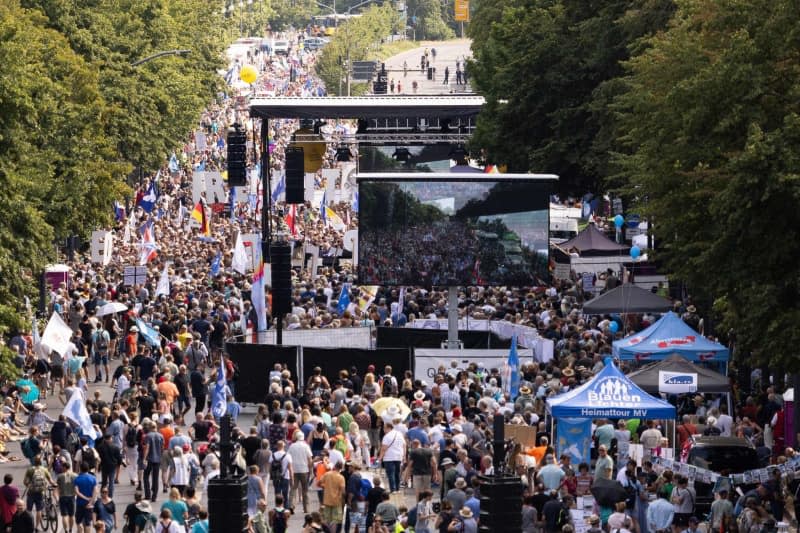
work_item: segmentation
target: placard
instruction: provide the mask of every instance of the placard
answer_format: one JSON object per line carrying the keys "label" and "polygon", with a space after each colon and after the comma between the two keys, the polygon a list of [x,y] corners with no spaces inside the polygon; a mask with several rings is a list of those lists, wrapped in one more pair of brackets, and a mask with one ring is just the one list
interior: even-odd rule
{"label": "placard", "polygon": [[663,371],[659,372],[658,390],[660,393],[677,394],[693,392],[697,392],[698,382],[698,373]]}
{"label": "placard", "polygon": [[127,286],[140,285],[146,283],[147,279],[147,266],[139,266],[125,265],[123,272],[123,283]]}
{"label": "placard", "polygon": [[535,427],[526,425],[506,424],[504,431],[505,435],[504,436],[506,440],[514,438],[515,442],[519,442],[524,447],[534,447],[536,442],[536,435],[537,431]]}

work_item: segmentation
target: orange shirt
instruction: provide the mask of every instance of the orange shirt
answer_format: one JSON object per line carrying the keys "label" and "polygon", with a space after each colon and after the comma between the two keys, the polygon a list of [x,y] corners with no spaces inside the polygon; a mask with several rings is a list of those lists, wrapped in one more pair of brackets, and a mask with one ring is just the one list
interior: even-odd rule
{"label": "orange shirt", "polygon": [[173,429],[170,427],[162,427],[159,431],[164,439],[164,450],[168,450],[170,440],[174,437],[175,434]]}
{"label": "orange shirt", "polygon": [[324,475],[320,481],[320,485],[323,489],[323,506],[340,507],[344,504],[345,480],[343,476],[338,471],[329,471]]}
{"label": "orange shirt", "polygon": [[165,380],[160,383],[158,383],[156,387],[159,392],[165,394],[167,402],[171,405],[178,398],[179,392],[175,384],[169,380]]}
{"label": "orange shirt", "polygon": [[542,461],[548,446],[541,446],[539,447],[533,447],[528,449],[525,453],[528,455],[533,456],[536,460],[537,465],[541,464]]}

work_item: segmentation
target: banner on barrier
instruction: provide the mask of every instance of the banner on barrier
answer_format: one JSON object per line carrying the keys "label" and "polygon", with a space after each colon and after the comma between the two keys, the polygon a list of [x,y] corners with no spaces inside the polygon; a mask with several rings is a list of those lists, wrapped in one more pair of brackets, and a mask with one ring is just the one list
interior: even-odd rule
{"label": "banner on barrier", "polygon": [[[456,369],[464,370],[472,363],[482,364],[487,371],[493,368],[502,369],[508,359],[508,350],[464,350],[442,349],[425,349],[415,348],[414,353],[414,371],[415,379],[426,380],[430,385],[440,366],[444,366],[447,372],[454,373],[455,371],[452,366],[452,361],[457,361]],[[519,349],[518,353],[520,365],[533,362],[532,350]]]}

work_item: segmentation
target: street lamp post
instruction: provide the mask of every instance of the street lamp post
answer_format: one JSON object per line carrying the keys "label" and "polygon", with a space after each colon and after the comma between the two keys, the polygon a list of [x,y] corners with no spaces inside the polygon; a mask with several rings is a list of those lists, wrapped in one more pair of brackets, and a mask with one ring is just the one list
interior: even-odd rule
{"label": "street lamp post", "polygon": [[139,60],[135,61],[130,64],[131,67],[134,67],[161,57],[175,55],[186,55],[192,52],[188,49],[174,49],[172,50],[161,51],[152,55]]}

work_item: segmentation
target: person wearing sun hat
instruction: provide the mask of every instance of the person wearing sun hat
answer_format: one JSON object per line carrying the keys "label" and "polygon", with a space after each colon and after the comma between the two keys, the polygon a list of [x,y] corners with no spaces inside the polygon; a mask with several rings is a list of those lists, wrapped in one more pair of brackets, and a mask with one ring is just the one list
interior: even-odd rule
{"label": "person wearing sun hat", "polygon": [[452,531],[462,533],[477,533],[478,529],[477,522],[472,511],[469,507],[462,506],[459,511],[457,516],[454,516],[448,527],[448,531]]}
{"label": "person wearing sun hat", "polygon": [[519,395],[514,402],[514,406],[515,410],[519,411],[523,411],[527,404],[534,405],[534,399],[532,395],[532,389],[527,385],[522,385],[519,390]]}

